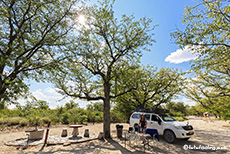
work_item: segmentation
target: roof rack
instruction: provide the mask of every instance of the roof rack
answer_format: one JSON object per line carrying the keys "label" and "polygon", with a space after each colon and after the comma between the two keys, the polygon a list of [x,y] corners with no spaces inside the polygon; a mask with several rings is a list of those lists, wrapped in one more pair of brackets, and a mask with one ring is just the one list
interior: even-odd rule
{"label": "roof rack", "polygon": [[152,108],[154,107],[150,108],[137,108],[136,107],[135,112],[140,112],[153,113],[162,114],[169,113],[169,110],[165,109],[157,108]]}

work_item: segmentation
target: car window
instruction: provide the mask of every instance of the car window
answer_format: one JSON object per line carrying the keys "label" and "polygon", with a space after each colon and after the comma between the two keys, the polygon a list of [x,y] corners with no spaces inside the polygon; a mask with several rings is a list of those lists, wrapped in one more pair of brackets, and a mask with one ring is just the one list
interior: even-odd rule
{"label": "car window", "polygon": [[150,119],[150,114],[146,114],[144,115],[145,119],[149,121]]}
{"label": "car window", "polygon": [[159,121],[159,117],[155,115],[152,115],[151,121]]}
{"label": "car window", "polygon": [[161,117],[165,122],[176,121],[174,118],[168,115],[160,115]]}
{"label": "car window", "polygon": [[133,113],[132,118],[136,119],[140,119],[140,114],[134,114]]}

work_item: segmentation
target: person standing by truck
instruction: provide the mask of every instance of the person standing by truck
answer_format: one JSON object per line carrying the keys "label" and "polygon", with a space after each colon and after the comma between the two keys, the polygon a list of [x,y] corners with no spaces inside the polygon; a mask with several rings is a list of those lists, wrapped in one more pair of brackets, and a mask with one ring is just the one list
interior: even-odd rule
{"label": "person standing by truck", "polygon": [[144,116],[143,114],[142,114],[139,121],[140,128],[140,132],[143,132],[144,133],[146,129],[147,125],[147,121]]}

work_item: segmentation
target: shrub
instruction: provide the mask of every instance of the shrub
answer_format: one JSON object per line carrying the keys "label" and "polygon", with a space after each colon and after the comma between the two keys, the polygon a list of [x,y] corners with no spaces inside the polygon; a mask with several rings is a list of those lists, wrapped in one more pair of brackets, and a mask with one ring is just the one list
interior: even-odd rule
{"label": "shrub", "polygon": [[90,110],[87,110],[87,117],[88,117],[87,121],[90,122],[95,122],[95,112]]}
{"label": "shrub", "polygon": [[184,117],[185,115],[183,113],[179,112],[171,112],[170,114],[171,116],[180,117]]}
{"label": "shrub", "polygon": [[29,120],[25,118],[21,119],[19,125],[22,127],[30,125],[29,124]]}
{"label": "shrub", "polygon": [[79,120],[79,114],[74,115],[72,114],[69,119],[69,123],[73,123],[76,124]]}
{"label": "shrub", "polygon": [[183,117],[173,117],[178,121],[184,121]]}
{"label": "shrub", "polygon": [[4,119],[6,120],[5,123],[9,126],[19,125],[22,118],[20,117],[12,117]]}
{"label": "shrub", "polygon": [[69,120],[70,116],[68,113],[64,113],[63,115],[62,113],[62,123],[65,124],[69,124]]}
{"label": "shrub", "polygon": [[85,115],[81,115],[79,118],[79,121],[78,122],[82,124],[83,122],[87,122],[87,118],[89,118]]}
{"label": "shrub", "polygon": [[183,117],[174,117],[177,121],[181,121],[188,120],[188,117],[187,119],[184,115]]}
{"label": "shrub", "polygon": [[95,122],[102,122],[103,120],[101,116],[95,116]]}
{"label": "shrub", "polygon": [[52,124],[55,124],[60,122],[61,121],[61,117],[57,116],[57,114],[53,113],[50,115],[49,114],[49,119],[50,119]]}
{"label": "shrub", "polygon": [[120,122],[118,123],[122,122],[126,122],[126,119],[124,115],[121,115],[123,114],[117,111],[113,111],[112,109],[111,114],[111,122],[114,123]]}
{"label": "shrub", "polygon": [[5,122],[4,118],[0,118],[0,125],[3,125]]}
{"label": "shrub", "polygon": [[190,119],[184,116],[183,117],[184,120],[188,120]]}
{"label": "shrub", "polygon": [[43,124],[47,124],[52,121],[50,119],[49,117],[44,117],[42,118],[41,119],[41,120]]}
{"label": "shrub", "polygon": [[41,122],[41,117],[37,116],[32,116],[30,117],[29,118],[29,122],[31,126],[35,126],[37,130],[37,126],[40,126],[42,121]]}

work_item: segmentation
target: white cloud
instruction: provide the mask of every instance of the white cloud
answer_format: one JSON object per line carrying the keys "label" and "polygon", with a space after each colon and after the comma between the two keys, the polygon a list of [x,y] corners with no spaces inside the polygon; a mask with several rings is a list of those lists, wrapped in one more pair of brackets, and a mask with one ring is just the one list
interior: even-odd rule
{"label": "white cloud", "polygon": [[197,104],[197,103],[187,98],[183,98],[183,101],[185,105],[194,106]]}
{"label": "white cloud", "polygon": [[185,104],[183,105],[195,106],[197,103],[196,102],[189,99],[183,96],[179,96],[179,98],[171,100],[174,102],[182,102]]}
{"label": "white cloud", "polygon": [[[68,97],[67,97],[63,99],[62,100],[63,96],[63,95],[60,94],[56,91],[59,89],[55,88],[47,87],[49,88],[42,89],[44,90],[40,89],[36,90],[37,91],[32,92],[33,96],[34,96],[38,99],[40,100],[44,100],[48,102],[51,109],[52,108],[56,108],[58,106],[62,106],[66,103],[73,99],[74,98]],[[87,106],[88,102],[82,100],[76,99],[74,101],[79,104],[79,107],[84,108],[86,108],[86,104]]]}
{"label": "white cloud", "polygon": [[187,46],[183,49],[179,49],[174,52],[173,52],[168,56],[165,58],[166,63],[167,62],[178,64],[180,63],[185,62],[196,59],[198,56],[197,52],[196,54],[195,51],[194,47],[191,48],[191,46]]}
{"label": "white cloud", "polygon": [[[68,97],[67,97],[63,99],[63,95],[59,94],[56,90],[58,89],[49,87],[48,88],[42,89],[38,89],[34,91],[31,92],[34,97],[38,100],[43,100],[48,102],[49,107],[53,109],[58,107],[59,106],[64,106],[65,104],[66,103],[73,99],[74,98]],[[73,100],[80,105],[78,106],[85,109],[88,103],[89,105],[89,102],[77,99]],[[18,101],[21,105],[25,105],[26,101],[25,99],[19,99]],[[10,106],[11,109],[15,108],[15,106]],[[30,101],[31,101],[31,99],[27,99]]]}
{"label": "white cloud", "polygon": [[[51,108],[55,108],[58,104],[59,106],[62,105],[59,100],[60,100],[64,97],[61,94],[57,93],[55,89],[50,87],[46,88],[42,90],[43,89],[39,89],[37,90],[32,92],[32,95],[38,99],[39,100],[44,100],[48,102]],[[65,99],[61,102],[65,101],[63,102],[67,102],[71,99]]]}

